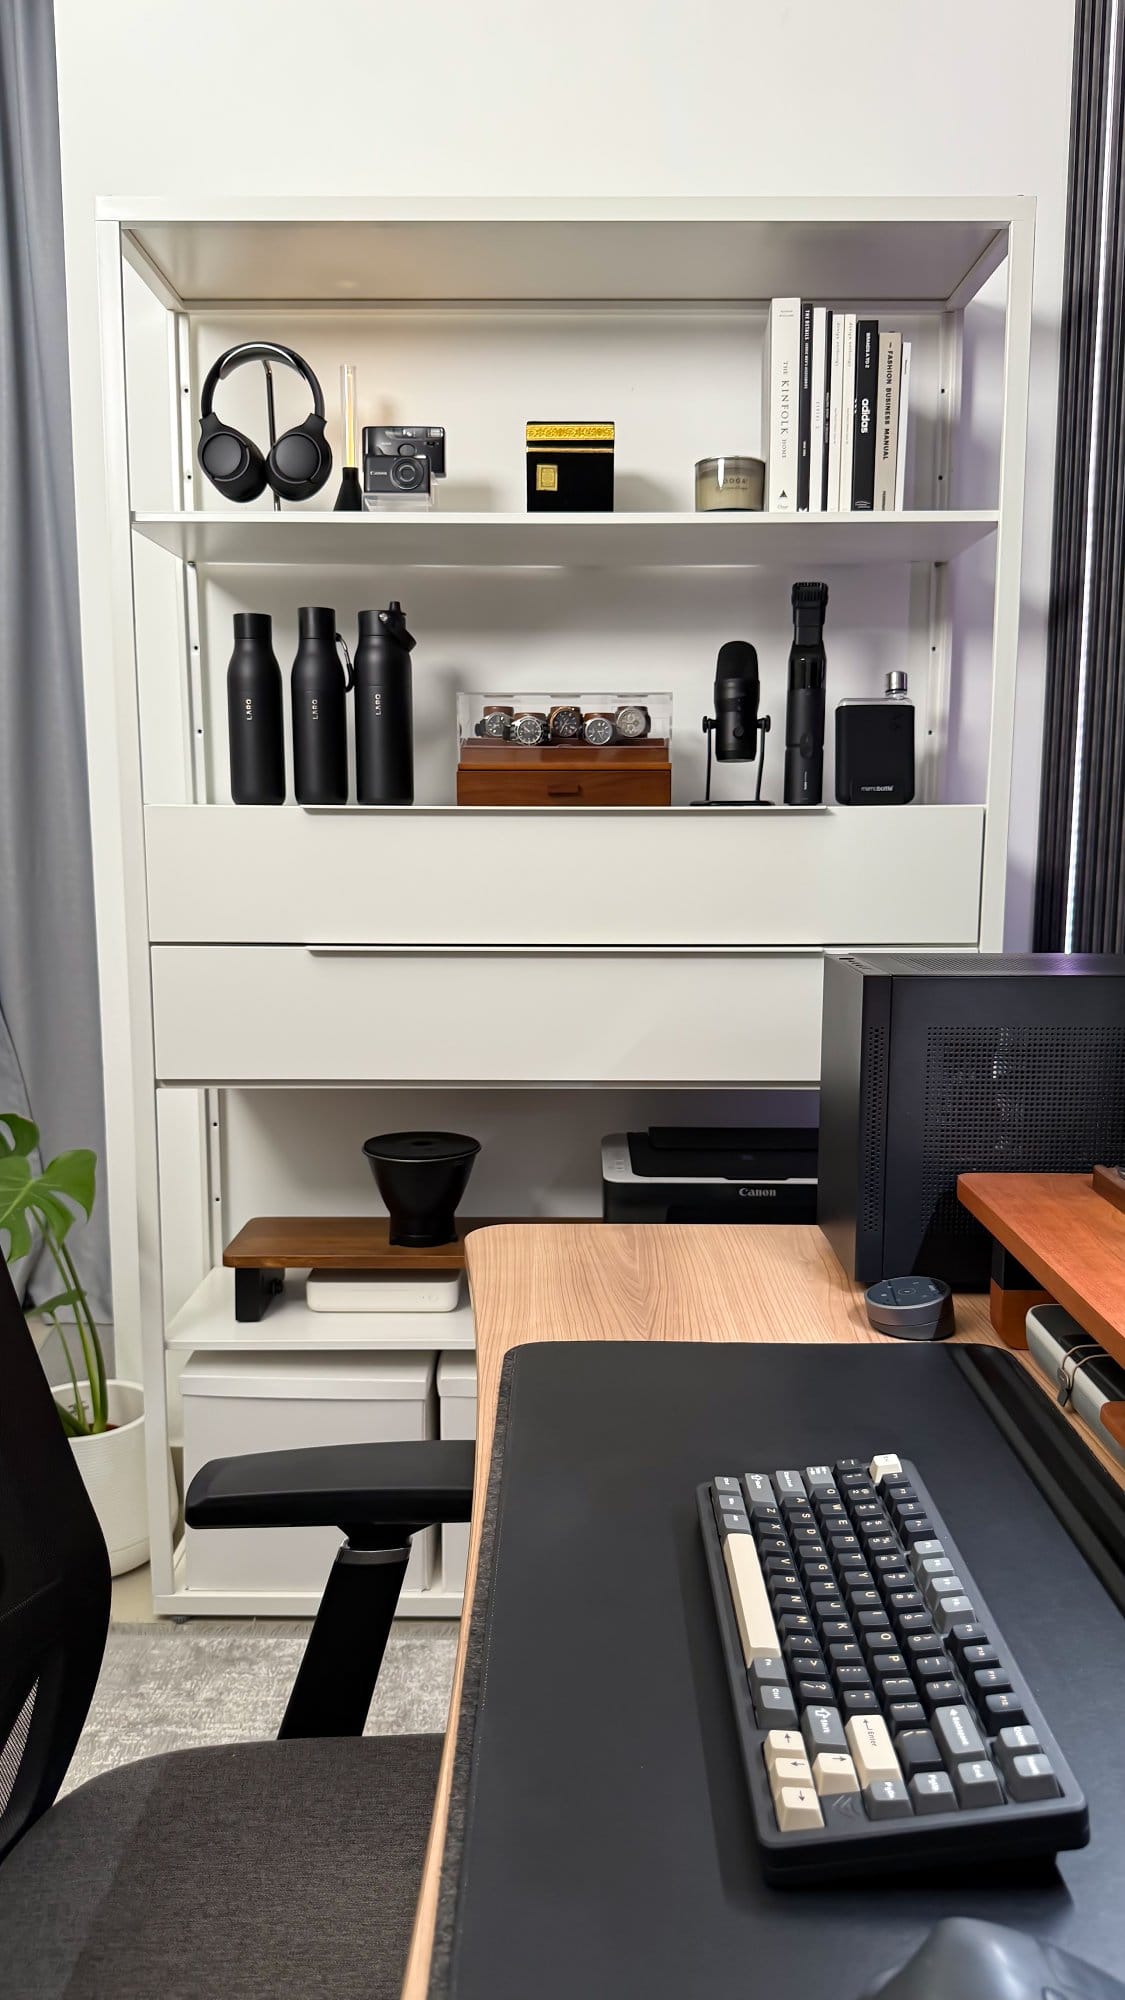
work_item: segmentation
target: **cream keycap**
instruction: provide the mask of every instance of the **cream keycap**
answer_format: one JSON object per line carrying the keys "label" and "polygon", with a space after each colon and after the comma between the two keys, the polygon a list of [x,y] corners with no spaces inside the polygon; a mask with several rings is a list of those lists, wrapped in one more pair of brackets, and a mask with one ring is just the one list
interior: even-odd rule
{"label": "cream keycap", "polygon": [[802,1734],[798,1731],[777,1729],[767,1733],[763,1747],[763,1751],[768,1770],[772,1768],[779,1759],[801,1758],[807,1762],[806,1748]]}
{"label": "cream keycap", "polygon": [[795,1757],[778,1758],[770,1768],[770,1785],[776,1802],[781,1790],[788,1786],[808,1788],[813,1785],[813,1778],[806,1757]]}
{"label": "cream keycap", "polygon": [[782,1649],[773,1620],[772,1610],[752,1536],[744,1533],[728,1535],[723,1545],[724,1558],[746,1666],[750,1667],[757,1659],[781,1655]]}
{"label": "cream keycap", "polygon": [[887,1726],[880,1716],[873,1713],[850,1717],[845,1730],[861,1785],[865,1789],[879,1780],[900,1780],[902,1775]]}
{"label": "cream keycap", "polygon": [[868,1468],[870,1479],[877,1488],[884,1478],[900,1476],[902,1471],[901,1462],[897,1456],[892,1454],[880,1454],[874,1456]]}
{"label": "cream keycap", "polygon": [[775,1812],[780,1830],[784,1832],[812,1830],[823,1826],[823,1818],[815,1792],[808,1786],[784,1786],[775,1796]]}
{"label": "cream keycap", "polygon": [[813,1763],[812,1772],[815,1788],[819,1796],[832,1796],[840,1794],[857,1792],[860,1788],[857,1774],[851,1758],[841,1753],[822,1752]]}

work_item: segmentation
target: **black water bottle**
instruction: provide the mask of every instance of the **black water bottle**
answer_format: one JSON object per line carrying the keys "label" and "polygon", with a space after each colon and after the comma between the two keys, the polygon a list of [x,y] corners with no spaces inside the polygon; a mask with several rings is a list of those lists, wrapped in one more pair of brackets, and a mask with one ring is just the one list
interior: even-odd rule
{"label": "black water bottle", "polygon": [[244,612],[234,614],[234,649],[227,672],[227,685],[231,796],[237,804],[268,805],[285,802],[285,771],[282,675],[272,647],[272,620],[268,614]]}
{"label": "black water bottle", "polygon": [[351,682],[341,667],[334,609],[315,605],[299,609],[299,639],[291,677],[294,788],[297,801],[306,805],[345,805],[348,795],[346,694]]}
{"label": "black water bottle", "polygon": [[412,695],[410,654],[416,642],[407,629],[401,605],[393,600],[386,609],[359,612],[359,638],[355,660],[357,802],[370,805],[408,805],[413,803]]}

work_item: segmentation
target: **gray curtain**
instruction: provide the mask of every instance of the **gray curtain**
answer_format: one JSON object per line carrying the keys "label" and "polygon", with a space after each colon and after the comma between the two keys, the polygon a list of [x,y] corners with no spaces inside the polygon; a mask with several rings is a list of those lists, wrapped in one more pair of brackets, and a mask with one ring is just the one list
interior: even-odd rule
{"label": "gray curtain", "polygon": [[[49,0],[0,0],[0,612],[0,1108],[24,1111],[39,1123],[45,1156],[79,1145],[91,1146],[104,1161],[101,1057],[79,632],[53,10]],[[98,1319],[109,1318],[109,1267],[103,1190],[91,1226],[74,1231],[71,1244]],[[34,1265],[23,1275],[32,1299],[55,1287],[46,1267],[39,1282]]]}

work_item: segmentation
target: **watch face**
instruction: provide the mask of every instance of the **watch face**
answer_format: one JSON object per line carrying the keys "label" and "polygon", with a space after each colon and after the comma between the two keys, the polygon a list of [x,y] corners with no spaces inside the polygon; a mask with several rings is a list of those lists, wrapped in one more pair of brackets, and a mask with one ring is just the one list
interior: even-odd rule
{"label": "watch face", "polygon": [[536,715],[526,715],[517,719],[512,726],[511,735],[513,740],[525,746],[532,746],[541,743],[545,734],[545,728],[542,719]]}
{"label": "watch face", "polygon": [[582,718],[581,711],[575,707],[564,706],[555,710],[550,719],[550,732],[552,740],[560,742],[572,741],[579,737],[582,731]]}
{"label": "watch face", "polygon": [[647,732],[649,725],[648,712],[642,707],[635,704],[618,709],[615,718],[616,734],[628,740],[635,740],[643,737]]}
{"label": "watch face", "polygon": [[600,747],[611,743],[614,735],[614,726],[607,716],[593,716],[586,722],[584,731],[585,739],[589,744]]}
{"label": "watch face", "polygon": [[481,733],[487,737],[497,739],[506,739],[510,732],[510,716],[501,712],[495,711],[484,716],[481,725]]}

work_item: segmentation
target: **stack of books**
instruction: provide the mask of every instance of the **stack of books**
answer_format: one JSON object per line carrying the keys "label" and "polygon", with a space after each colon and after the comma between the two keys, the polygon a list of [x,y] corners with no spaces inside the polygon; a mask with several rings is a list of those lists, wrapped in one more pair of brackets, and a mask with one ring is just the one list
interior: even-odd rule
{"label": "stack of books", "polygon": [[903,509],[911,344],[900,332],[881,331],[878,320],[827,308],[794,297],[771,300],[763,369],[763,454],[767,464],[765,507],[770,512],[885,512]]}

